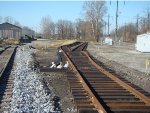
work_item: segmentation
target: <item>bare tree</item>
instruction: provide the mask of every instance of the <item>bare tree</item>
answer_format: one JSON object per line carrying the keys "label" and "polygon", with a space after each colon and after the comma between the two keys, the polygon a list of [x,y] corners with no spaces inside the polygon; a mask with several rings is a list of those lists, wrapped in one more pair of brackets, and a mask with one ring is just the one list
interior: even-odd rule
{"label": "bare tree", "polygon": [[73,24],[70,20],[68,29],[69,31],[68,33],[69,39],[74,39],[75,37],[75,29],[74,22]]}
{"label": "bare tree", "polygon": [[150,32],[150,7],[147,7],[144,12],[145,12],[145,16],[144,17],[140,17],[139,24],[139,34],[141,34],[145,33]]}
{"label": "bare tree", "polygon": [[82,31],[83,21],[84,20],[79,19],[77,20],[75,26],[76,24],[76,39],[81,39],[85,36],[83,36],[84,32],[83,34],[84,31]]}
{"label": "bare tree", "polygon": [[1,24],[3,19],[1,15],[0,17],[0,22]]}
{"label": "bare tree", "polygon": [[126,29],[125,36],[124,37],[124,41],[129,42],[135,42],[136,40],[137,33],[136,28],[136,26],[132,23],[130,23],[126,25],[124,29]]}
{"label": "bare tree", "polygon": [[21,25],[18,21],[14,21],[14,25],[21,27]]}
{"label": "bare tree", "polygon": [[150,7],[148,7],[145,9],[145,13],[146,23],[146,32],[149,32],[150,30]]}
{"label": "bare tree", "polygon": [[67,20],[58,20],[57,25],[56,23],[57,27],[57,34],[59,39],[73,39],[74,37],[75,29],[74,31],[74,26],[72,22]]}
{"label": "bare tree", "polygon": [[98,42],[101,34],[102,34],[103,21],[103,17],[106,11],[105,2],[106,1],[85,1],[84,4],[83,8],[84,8],[86,19],[90,21],[91,24],[92,34],[94,38],[94,40]]}
{"label": "bare tree", "polygon": [[72,22],[67,20],[64,20],[64,25],[65,33],[65,37],[68,39],[72,39],[74,36],[74,27]]}
{"label": "bare tree", "polygon": [[41,21],[41,24],[43,35],[45,38],[53,38],[53,37],[55,34],[55,25],[53,21],[52,21],[50,17],[46,16],[48,17],[43,17]]}
{"label": "bare tree", "polygon": [[13,17],[7,16],[3,18],[1,15],[0,17],[0,23],[5,22],[7,22],[15,25],[21,27],[21,24],[17,21],[12,18]]}
{"label": "bare tree", "polygon": [[[127,24],[126,24],[118,29],[118,35],[119,39],[125,42],[135,42],[136,40],[137,32],[136,25],[133,23],[129,23]],[[112,36],[116,35],[115,34],[115,31],[111,33]]]}
{"label": "bare tree", "polygon": [[4,22],[13,23],[13,18],[9,16],[8,16],[4,18]]}
{"label": "bare tree", "polygon": [[82,40],[89,40],[93,41],[93,37],[92,39],[93,36],[91,30],[91,22],[89,21],[83,21],[85,20],[78,19],[76,23],[76,38]]}
{"label": "bare tree", "polygon": [[64,33],[65,35],[64,30],[64,21],[62,20],[58,20],[57,25],[56,23],[57,27],[57,31],[58,39],[64,39]]}

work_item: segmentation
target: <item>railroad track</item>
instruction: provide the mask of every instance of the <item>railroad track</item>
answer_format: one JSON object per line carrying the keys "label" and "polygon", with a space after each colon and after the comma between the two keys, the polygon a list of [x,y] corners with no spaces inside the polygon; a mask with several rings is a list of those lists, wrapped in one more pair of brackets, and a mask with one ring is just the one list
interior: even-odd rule
{"label": "railroad track", "polygon": [[79,113],[150,113],[150,94],[126,80],[120,76],[115,74],[114,71],[111,70],[106,67],[102,67],[101,65],[97,65],[94,61],[86,51],[83,51],[86,49],[87,43],[76,43],[78,44],[74,44],[66,46],[62,46],[61,48],[63,51],[64,59],[68,60],[70,65],[70,69],[67,71],[69,84],[70,86],[70,90],[74,98],[74,102],[76,105],[78,112]]}
{"label": "railroad track", "polygon": [[6,49],[0,56],[1,57],[1,61],[3,60],[6,62],[1,63],[1,68],[2,66],[1,70],[2,69],[0,73],[0,113],[7,112],[9,111],[9,105],[12,93],[13,87],[13,80],[14,80],[13,76],[10,76],[11,71],[13,64],[14,59],[16,51],[16,48],[18,47],[10,47]]}
{"label": "railroad track", "polygon": [[11,47],[9,46],[0,46],[0,54],[2,54],[2,52]]}

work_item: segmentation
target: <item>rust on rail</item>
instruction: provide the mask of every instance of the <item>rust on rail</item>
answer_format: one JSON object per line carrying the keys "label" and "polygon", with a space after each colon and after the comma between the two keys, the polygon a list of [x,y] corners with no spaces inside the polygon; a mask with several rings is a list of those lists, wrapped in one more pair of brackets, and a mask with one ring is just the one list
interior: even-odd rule
{"label": "rust on rail", "polygon": [[69,63],[68,75],[67,75],[70,86],[70,91],[71,91],[74,98],[74,103],[75,103],[78,110],[78,113],[120,113],[124,112],[129,113],[135,113],[140,112],[145,113],[149,113],[150,109],[150,94],[133,84],[121,77],[121,76],[114,74],[114,72],[106,68],[101,65],[98,65],[90,56],[87,51],[84,51],[86,46],[88,45],[84,42],[79,43],[79,42],[74,44],[63,46],[61,47],[63,54],[65,58]]}
{"label": "rust on rail", "polygon": [[64,55],[67,59],[70,65],[71,70],[73,70],[75,74],[79,79],[83,86],[89,94],[90,98],[93,103],[95,107],[98,111],[100,113],[107,113],[103,106],[102,106],[95,96],[87,85],[83,79],[80,75],[80,74],[77,70],[74,65],[71,61],[67,54],[62,50]]}
{"label": "rust on rail", "polygon": [[86,55],[91,62],[99,71],[103,73],[109,77],[113,80],[116,81],[116,82],[127,90],[131,92],[133,94],[139,98],[144,102],[146,103],[146,105],[150,106],[150,99],[135,89],[133,88],[129,85],[124,82],[110,73],[103,68],[97,64],[91,59],[87,53],[88,52],[82,51],[82,53]]}

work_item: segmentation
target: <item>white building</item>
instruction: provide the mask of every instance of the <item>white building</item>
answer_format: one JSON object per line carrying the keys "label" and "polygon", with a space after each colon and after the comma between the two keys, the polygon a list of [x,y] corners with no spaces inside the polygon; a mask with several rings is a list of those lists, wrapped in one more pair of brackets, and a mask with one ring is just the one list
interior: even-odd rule
{"label": "white building", "polygon": [[104,41],[104,44],[108,45],[112,45],[113,44],[113,40],[109,37],[106,37]]}
{"label": "white building", "polygon": [[142,52],[150,52],[150,33],[146,33],[148,34],[137,35],[137,39],[136,43],[135,47],[136,45],[136,50]]}

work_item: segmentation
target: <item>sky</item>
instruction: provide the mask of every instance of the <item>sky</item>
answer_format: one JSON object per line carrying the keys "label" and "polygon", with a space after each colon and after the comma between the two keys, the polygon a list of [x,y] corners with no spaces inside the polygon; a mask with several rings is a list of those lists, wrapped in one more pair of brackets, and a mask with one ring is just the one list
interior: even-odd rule
{"label": "sky", "polygon": [[[132,1],[134,0],[130,1],[132,0],[129,1],[125,0],[125,4],[124,1],[119,1],[118,6],[119,6],[118,10],[119,10],[118,22],[119,26],[118,24],[119,27],[126,24],[127,23],[133,22],[134,24],[137,20],[137,16],[138,14],[140,19],[140,17],[144,17],[146,16],[146,12],[145,12],[148,7],[150,7],[150,1],[143,1],[145,0],[137,1]],[[116,25],[116,9],[117,5],[116,1],[111,2],[111,6],[110,3],[110,1],[107,1],[107,13],[105,17],[105,20],[108,20],[108,15],[110,15],[110,22],[111,26],[110,24],[111,29],[114,29]]]}
{"label": "sky", "polygon": [[[5,17],[9,16],[13,18],[13,19],[17,21],[23,26],[27,26],[35,30],[36,31],[40,32],[40,25],[42,17],[50,16],[49,17],[55,22],[56,22],[60,19],[69,20],[73,22],[74,22],[79,18],[84,18],[83,9],[83,5],[84,1],[64,1],[60,0],[62,1],[0,1],[0,16],[4,18]],[[139,16],[143,16],[145,15],[144,10],[149,6],[150,8],[150,1],[131,1],[124,0],[126,1],[124,5],[124,1],[119,1],[119,16],[118,20],[119,26],[123,25],[126,23],[131,22],[135,22],[137,14],[139,14]],[[110,15],[110,30],[115,29],[115,20],[116,6],[116,2],[115,0],[109,0],[107,2],[106,0],[107,13],[106,13],[104,18],[107,22],[108,14]],[[111,5],[110,2],[110,1],[111,1]]]}

